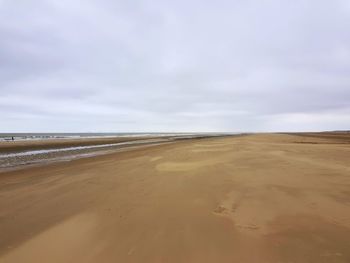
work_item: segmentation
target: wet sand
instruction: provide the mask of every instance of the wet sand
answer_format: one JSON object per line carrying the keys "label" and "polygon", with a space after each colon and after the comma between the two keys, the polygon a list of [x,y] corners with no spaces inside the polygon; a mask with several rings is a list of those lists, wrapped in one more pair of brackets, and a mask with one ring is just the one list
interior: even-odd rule
{"label": "wet sand", "polygon": [[[111,137],[89,138],[67,138],[57,139],[35,140],[30,140],[8,141],[0,141],[0,153],[7,153],[11,152],[24,151],[44,149],[52,149],[66,147],[86,146],[118,143],[149,139],[155,139],[160,137],[152,137]],[[170,137],[163,136],[165,139]]]}
{"label": "wet sand", "polygon": [[322,134],[258,134],[249,136],[180,141],[169,144],[144,147],[121,152],[17,171],[0,173],[0,262],[212,262],[265,263],[296,262],[350,262],[350,147],[348,134],[326,136]]}
{"label": "wet sand", "polygon": [[143,140],[139,139],[127,141],[123,141],[110,144],[99,144],[75,146],[68,146],[60,148],[48,148],[47,145],[43,144],[44,148],[31,150],[14,151],[10,151],[3,153],[0,152],[0,172],[27,168],[29,166],[36,166],[43,165],[54,162],[62,162],[99,155],[125,150],[127,148],[139,147],[147,145],[170,143],[175,140],[170,138],[168,139],[163,138],[149,139],[148,138]]}
{"label": "wet sand", "polygon": [[55,162],[70,161],[74,159],[84,158],[94,156],[125,150],[126,149],[150,145],[171,143],[178,140],[199,139],[221,136],[222,137],[228,135],[218,134],[200,134],[182,135],[178,134],[176,135],[147,136],[119,137],[112,137],[108,138],[104,137],[96,138],[75,138],[53,139],[32,140],[12,141],[0,141],[0,172],[22,169],[31,166],[36,166]]}

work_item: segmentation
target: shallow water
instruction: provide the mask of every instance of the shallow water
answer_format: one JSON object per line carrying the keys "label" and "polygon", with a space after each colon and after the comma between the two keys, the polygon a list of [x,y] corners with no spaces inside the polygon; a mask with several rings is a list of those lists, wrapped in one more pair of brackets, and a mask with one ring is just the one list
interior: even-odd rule
{"label": "shallow water", "polygon": [[47,149],[33,150],[10,153],[0,154],[0,158],[16,157],[23,156],[34,155],[50,153],[68,151],[80,150],[89,149],[93,149],[109,147],[125,145],[138,144],[146,143],[159,142],[164,140],[137,140],[139,141],[124,142],[108,144],[95,145],[81,146],[67,147],[51,149]]}
{"label": "shallow water", "polygon": [[174,136],[178,136],[195,135],[191,133],[0,133],[0,141],[12,141],[12,137],[14,141],[35,140],[39,140],[62,139],[67,139],[88,138],[102,138],[125,137],[155,137]]}
{"label": "shallow water", "polygon": [[128,147],[157,144],[170,142],[172,140],[161,138],[159,139],[137,140],[138,141],[122,142],[116,143],[95,145],[83,146],[66,147],[50,149],[45,149],[22,151],[16,152],[4,153],[0,154],[0,170],[6,168],[12,168],[25,165],[30,165],[34,164],[51,162],[62,161],[67,161],[80,158],[87,157],[104,154],[110,152],[111,152],[127,147]]}

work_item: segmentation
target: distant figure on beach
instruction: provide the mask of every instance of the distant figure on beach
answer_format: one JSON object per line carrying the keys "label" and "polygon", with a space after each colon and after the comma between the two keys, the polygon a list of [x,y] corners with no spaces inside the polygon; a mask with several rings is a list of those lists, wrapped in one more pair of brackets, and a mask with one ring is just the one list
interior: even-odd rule
{"label": "distant figure on beach", "polygon": [[14,141],[14,137],[12,135],[12,141]]}

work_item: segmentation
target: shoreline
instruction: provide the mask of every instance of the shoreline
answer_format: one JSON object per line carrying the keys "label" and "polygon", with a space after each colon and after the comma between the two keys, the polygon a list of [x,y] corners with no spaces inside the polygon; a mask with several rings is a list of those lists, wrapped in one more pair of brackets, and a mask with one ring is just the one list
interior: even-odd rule
{"label": "shoreline", "polygon": [[244,133],[191,133],[193,134],[188,133],[178,134],[171,133],[167,134],[165,133],[160,135],[155,134],[143,135],[133,134],[129,134],[118,136],[79,137],[63,138],[37,139],[30,139],[20,140],[10,141],[12,140],[4,141],[0,141],[0,153],[21,151],[30,150],[40,149],[57,148],[64,147],[81,146],[85,146],[101,144],[110,144],[114,143],[127,142],[139,140],[154,139],[183,139],[200,138],[213,137],[234,136],[238,136]]}
{"label": "shoreline", "polygon": [[39,141],[12,142],[0,143],[0,173],[6,171],[26,168],[26,166],[43,165],[54,162],[67,161],[115,152],[132,147],[140,147],[149,145],[169,143],[182,140],[210,138],[215,136],[211,135],[183,135],[179,136],[142,137],[110,138],[111,139],[101,138],[68,139],[64,139],[52,141],[43,140]]}
{"label": "shoreline", "polygon": [[45,149],[52,149],[68,147],[87,146],[105,144],[109,144],[135,141],[139,140],[152,139],[159,138],[157,137],[146,137],[148,138],[140,137],[103,137],[99,138],[75,138],[45,139],[31,140],[9,141],[0,141],[0,153],[7,153],[12,152],[27,151]]}

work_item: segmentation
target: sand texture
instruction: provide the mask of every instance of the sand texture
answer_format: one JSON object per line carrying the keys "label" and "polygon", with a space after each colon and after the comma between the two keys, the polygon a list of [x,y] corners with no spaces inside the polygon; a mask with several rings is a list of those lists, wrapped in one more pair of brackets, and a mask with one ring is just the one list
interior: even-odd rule
{"label": "sand texture", "polygon": [[281,263],[350,263],[350,147],[348,134],[259,134],[246,136],[181,141],[88,158],[13,171],[0,173],[0,263],[35,262],[87,262],[156,263],[160,262]]}

